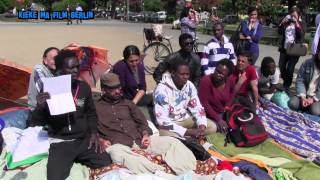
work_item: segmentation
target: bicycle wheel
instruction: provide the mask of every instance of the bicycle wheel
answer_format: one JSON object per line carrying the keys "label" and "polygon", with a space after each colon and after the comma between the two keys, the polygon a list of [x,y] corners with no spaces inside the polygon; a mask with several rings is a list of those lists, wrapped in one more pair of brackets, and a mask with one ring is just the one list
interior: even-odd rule
{"label": "bicycle wheel", "polygon": [[164,44],[160,42],[153,42],[144,49],[144,58],[143,63],[144,61],[145,71],[149,74],[153,74],[154,71],[160,62],[164,60],[164,58],[170,54],[170,51],[168,47]]}
{"label": "bicycle wheel", "polygon": [[199,53],[205,52],[204,51],[204,47],[207,45],[205,43],[201,42],[196,42],[194,46],[194,52],[198,54]]}

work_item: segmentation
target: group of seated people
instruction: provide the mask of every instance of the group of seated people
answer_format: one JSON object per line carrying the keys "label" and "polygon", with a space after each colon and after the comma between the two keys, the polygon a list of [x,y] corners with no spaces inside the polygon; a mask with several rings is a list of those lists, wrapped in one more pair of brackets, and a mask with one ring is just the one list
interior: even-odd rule
{"label": "group of seated people", "polygon": [[[31,77],[28,94],[29,103],[32,107],[31,116],[28,120],[28,126],[47,126],[50,145],[47,172],[48,179],[63,179],[67,178],[73,163],[78,162],[92,168],[98,168],[106,166],[114,162],[123,165],[135,173],[154,173],[164,168],[153,163],[143,156],[132,152],[132,149],[143,149],[149,152],[160,154],[165,161],[177,175],[196,169],[196,156],[179,139],[191,138],[202,139],[207,135],[218,131],[227,133],[228,125],[223,118],[225,108],[233,103],[236,99],[246,104],[255,110],[261,106],[259,99],[263,97],[269,100],[277,90],[279,82],[279,71],[272,57],[264,57],[260,68],[256,69],[251,63],[251,54],[245,51],[236,55],[236,65],[229,59],[223,59],[217,62],[213,73],[202,76],[200,58],[192,51],[193,37],[187,34],[181,34],[179,38],[180,50],[170,55],[157,67],[153,76],[157,84],[153,94],[146,94],[146,82],[143,64],[139,49],[133,45],[127,46],[123,52],[123,60],[118,61],[109,72],[104,73],[100,78],[102,95],[98,101],[93,101],[91,89],[88,84],[78,79],[80,65],[75,52],[65,49],[61,50],[52,47],[45,50],[42,65],[36,65]],[[297,80],[297,96],[292,97],[289,102],[289,107],[295,110],[309,108],[312,114],[320,115],[319,100],[320,96],[318,84],[320,55],[318,54],[306,62],[300,68]],[[72,93],[76,108],[75,112],[54,116],[50,115],[46,101],[51,98],[49,93],[43,91],[43,78],[71,74],[72,80]],[[138,106],[146,106],[151,107],[155,118],[153,121],[159,130],[160,136],[153,136],[146,118]]]}

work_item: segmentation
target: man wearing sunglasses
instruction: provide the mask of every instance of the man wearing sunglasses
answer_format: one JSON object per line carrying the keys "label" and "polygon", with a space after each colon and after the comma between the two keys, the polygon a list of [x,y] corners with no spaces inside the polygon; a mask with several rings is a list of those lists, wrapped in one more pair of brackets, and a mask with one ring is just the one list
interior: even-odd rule
{"label": "man wearing sunglasses", "polygon": [[190,72],[190,78],[189,80],[194,83],[194,84],[197,88],[201,77],[200,60],[199,56],[195,53],[193,51],[193,43],[194,45],[193,37],[189,34],[181,34],[179,37],[179,44],[181,48],[180,50],[171,54],[167,57],[166,57],[164,61],[160,63],[154,72],[153,77],[158,84],[162,79],[163,74],[169,70],[176,59],[182,59],[186,61],[189,66]]}
{"label": "man wearing sunglasses", "polygon": [[214,73],[214,71],[219,61],[223,59],[228,59],[234,63],[235,66],[236,64],[236,59],[233,45],[232,44],[229,40],[224,34],[224,27],[222,23],[220,22],[216,22],[213,26],[213,30],[214,36],[207,44],[204,48],[204,53],[202,54],[201,63],[201,69],[203,74],[208,75]]}

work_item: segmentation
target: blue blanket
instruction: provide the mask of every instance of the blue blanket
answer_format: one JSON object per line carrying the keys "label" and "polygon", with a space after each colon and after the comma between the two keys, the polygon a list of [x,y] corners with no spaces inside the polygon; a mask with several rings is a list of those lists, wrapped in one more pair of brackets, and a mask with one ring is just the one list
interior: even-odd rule
{"label": "blue blanket", "polygon": [[312,160],[315,158],[320,157],[320,123],[312,120],[300,113],[279,107],[271,102],[267,102],[268,109],[265,110],[261,108],[257,111],[264,124],[266,129],[270,136],[272,138],[292,151],[300,155]]}

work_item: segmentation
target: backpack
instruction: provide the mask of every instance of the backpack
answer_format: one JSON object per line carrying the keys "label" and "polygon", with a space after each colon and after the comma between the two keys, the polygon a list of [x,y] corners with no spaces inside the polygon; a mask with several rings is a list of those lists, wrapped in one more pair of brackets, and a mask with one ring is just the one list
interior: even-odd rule
{"label": "backpack", "polygon": [[227,136],[229,136],[233,143],[238,147],[249,147],[257,145],[261,143],[265,140],[267,139],[268,135],[258,115],[257,115],[248,108],[246,106],[239,104],[234,104],[230,107],[226,107],[225,112],[225,120],[226,120],[229,127]]}

